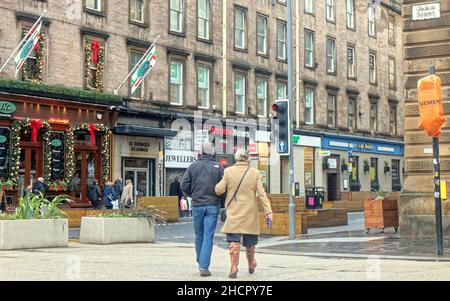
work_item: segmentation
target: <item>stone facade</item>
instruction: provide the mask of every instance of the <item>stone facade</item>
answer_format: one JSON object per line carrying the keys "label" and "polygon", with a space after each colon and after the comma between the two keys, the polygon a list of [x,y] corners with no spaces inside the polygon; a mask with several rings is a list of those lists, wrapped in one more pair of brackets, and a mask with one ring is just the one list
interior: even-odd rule
{"label": "stone facade", "polygon": [[[402,235],[418,235],[435,236],[435,222],[434,213],[435,209],[432,152],[431,138],[417,128],[419,117],[417,83],[419,79],[427,75],[431,66],[435,66],[437,71],[442,80],[444,111],[448,116],[450,95],[450,50],[448,46],[450,42],[450,3],[446,1],[434,1],[440,3],[441,15],[440,19],[434,19],[419,21],[412,20],[412,7],[416,5],[427,4],[427,1],[417,1],[407,0],[403,2],[404,22],[404,32],[403,36],[405,59],[404,65],[405,95],[405,164],[406,174],[403,194],[400,201],[400,228]],[[447,146],[450,139],[449,124],[444,124],[440,141],[440,158],[441,180],[449,180],[450,170],[450,153]],[[449,213],[450,207],[447,202],[442,202],[443,209],[444,235],[450,236],[450,220]]]}

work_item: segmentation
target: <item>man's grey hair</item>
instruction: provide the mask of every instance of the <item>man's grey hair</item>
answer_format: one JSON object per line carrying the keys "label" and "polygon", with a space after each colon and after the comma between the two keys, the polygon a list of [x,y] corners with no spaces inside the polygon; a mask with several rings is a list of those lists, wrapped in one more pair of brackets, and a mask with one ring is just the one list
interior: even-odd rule
{"label": "man's grey hair", "polygon": [[245,161],[243,162],[248,162],[250,157],[248,153],[248,152],[245,151],[245,149],[238,149],[234,155],[235,161],[240,162]]}
{"label": "man's grey hair", "polygon": [[215,154],[215,148],[213,143],[209,142],[203,142],[202,145],[202,154],[204,154],[214,156]]}

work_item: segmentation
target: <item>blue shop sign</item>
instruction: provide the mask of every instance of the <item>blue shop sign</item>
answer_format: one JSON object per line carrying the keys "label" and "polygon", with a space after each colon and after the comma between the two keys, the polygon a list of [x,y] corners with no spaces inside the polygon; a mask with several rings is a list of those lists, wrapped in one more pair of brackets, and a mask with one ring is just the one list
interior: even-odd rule
{"label": "blue shop sign", "polygon": [[350,154],[356,152],[371,153],[388,155],[392,155],[403,156],[404,151],[404,147],[403,143],[399,142],[390,142],[381,140],[369,139],[360,139],[356,137],[349,138],[345,138],[341,136],[324,136],[322,140],[322,149],[331,149],[342,150],[346,151]]}

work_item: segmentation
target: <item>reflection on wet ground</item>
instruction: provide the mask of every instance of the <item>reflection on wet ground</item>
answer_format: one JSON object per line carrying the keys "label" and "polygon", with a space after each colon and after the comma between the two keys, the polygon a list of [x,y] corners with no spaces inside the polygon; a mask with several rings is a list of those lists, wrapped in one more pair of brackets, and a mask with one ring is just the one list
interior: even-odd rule
{"label": "reflection on wet ground", "polygon": [[[265,249],[276,251],[292,252],[297,253],[320,253],[340,255],[367,255],[390,256],[427,257],[432,257],[436,255],[436,243],[434,239],[402,239],[399,234],[387,230],[383,234],[378,231],[374,231],[368,234],[362,229],[357,231],[353,231],[311,235],[303,235],[291,243],[286,239],[280,240],[275,243],[259,246]],[[444,241],[444,254],[450,254],[450,241]]]}

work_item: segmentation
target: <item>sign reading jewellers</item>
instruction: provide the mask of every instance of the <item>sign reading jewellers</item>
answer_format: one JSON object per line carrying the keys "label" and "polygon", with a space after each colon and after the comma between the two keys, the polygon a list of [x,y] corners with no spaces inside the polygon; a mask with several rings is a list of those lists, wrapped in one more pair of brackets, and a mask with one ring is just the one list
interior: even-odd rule
{"label": "sign reading jewellers", "polygon": [[168,168],[177,168],[184,169],[188,168],[191,164],[197,160],[197,152],[193,151],[171,150],[166,150],[165,153],[165,167]]}
{"label": "sign reading jewellers", "polygon": [[399,142],[383,140],[379,139],[367,139],[356,137],[350,137],[329,135],[325,135],[322,140],[322,149],[332,149],[348,151],[379,154],[392,155],[402,156],[404,151],[404,146],[403,142]]}

